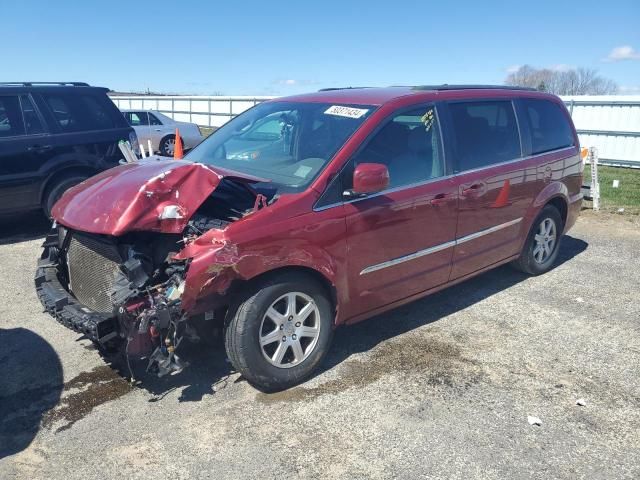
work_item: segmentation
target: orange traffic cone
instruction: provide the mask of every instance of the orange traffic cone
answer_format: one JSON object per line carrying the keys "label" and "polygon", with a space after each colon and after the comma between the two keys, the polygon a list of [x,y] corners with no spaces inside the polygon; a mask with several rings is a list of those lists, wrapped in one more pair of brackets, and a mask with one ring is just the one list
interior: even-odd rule
{"label": "orange traffic cone", "polygon": [[501,208],[509,205],[510,183],[509,179],[506,179],[496,199],[492,205],[491,204],[491,208]]}
{"label": "orange traffic cone", "polygon": [[182,159],[184,154],[183,153],[183,147],[181,138],[179,134],[179,130],[177,127],[175,133],[174,154],[173,158],[176,160]]}

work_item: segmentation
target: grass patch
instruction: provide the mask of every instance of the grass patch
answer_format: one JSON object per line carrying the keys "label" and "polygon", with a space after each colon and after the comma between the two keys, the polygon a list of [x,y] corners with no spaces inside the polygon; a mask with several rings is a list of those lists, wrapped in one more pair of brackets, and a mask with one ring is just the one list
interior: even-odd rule
{"label": "grass patch", "polygon": [[[630,213],[640,213],[640,169],[599,166],[598,169],[601,200],[601,208],[608,210],[623,208]],[[584,173],[584,180],[587,184],[591,182],[591,170],[589,165],[586,165]],[[613,180],[619,180],[619,188],[613,188]]]}

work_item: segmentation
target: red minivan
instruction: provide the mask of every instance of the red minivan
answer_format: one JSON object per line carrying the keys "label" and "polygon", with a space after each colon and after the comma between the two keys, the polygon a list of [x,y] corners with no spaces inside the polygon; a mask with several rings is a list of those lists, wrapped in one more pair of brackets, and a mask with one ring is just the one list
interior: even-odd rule
{"label": "red minivan", "polygon": [[309,376],[327,353],[335,326],[353,323],[424,296],[507,262],[534,276],[552,268],[562,235],[573,225],[580,211],[583,166],[575,129],[560,98],[520,87],[446,86],[334,89],[264,102],[233,119],[189,153],[182,162],[155,157],[117,167],[90,178],[67,192],[53,208],[54,228],[46,239],[34,282],[41,302],[58,321],[84,334],[104,348],[119,349],[126,355],[146,359],[147,370],[161,375],[180,371],[184,366],[180,358],[181,340],[194,340],[208,331],[223,330],[227,353],[235,368],[251,383],[266,392],[290,387]]}

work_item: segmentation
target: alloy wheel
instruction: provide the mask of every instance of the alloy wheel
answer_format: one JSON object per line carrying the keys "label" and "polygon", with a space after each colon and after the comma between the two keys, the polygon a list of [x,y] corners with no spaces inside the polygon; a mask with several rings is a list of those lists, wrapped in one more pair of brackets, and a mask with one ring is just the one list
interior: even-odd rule
{"label": "alloy wheel", "polygon": [[291,368],[306,360],[315,348],[318,342],[320,331],[320,315],[318,307],[311,297],[301,292],[290,292],[278,298],[267,310],[263,317],[259,332],[259,341],[263,356],[270,364],[279,368]]}
{"label": "alloy wheel", "polygon": [[555,222],[550,218],[544,218],[539,225],[538,230],[534,238],[535,244],[533,251],[533,256],[535,261],[540,264],[545,263],[549,258],[553,252],[556,244],[556,237],[557,235]]}

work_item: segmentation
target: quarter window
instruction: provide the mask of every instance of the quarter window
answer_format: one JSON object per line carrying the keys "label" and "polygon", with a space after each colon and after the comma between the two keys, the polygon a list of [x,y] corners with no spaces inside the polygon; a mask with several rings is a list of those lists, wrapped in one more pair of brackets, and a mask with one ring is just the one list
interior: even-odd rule
{"label": "quarter window", "polygon": [[352,174],[355,165],[362,163],[380,163],[386,165],[389,171],[390,183],[390,188],[417,183],[444,175],[444,166],[439,128],[436,113],[433,106],[429,106],[396,115],[379,131],[375,135],[355,158],[351,167],[345,172],[347,184],[347,188],[351,188]]}
{"label": "quarter window", "polygon": [[17,96],[0,96],[0,138],[20,135],[24,135],[25,132]]}
{"label": "quarter window", "polygon": [[462,171],[483,167],[519,158],[521,154],[521,148],[518,128],[513,106],[511,101],[484,101],[482,102],[465,102],[449,104],[456,142],[458,169]]}
{"label": "quarter window", "polygon": [[96,97],[89,95],[72,95],[50,94],[42,94],[60,128],[65,132],[72,132],[96,130],[114,128],[114,120],[105,107]]}
{"label": "quarter window", "polygon": [[523,99],[522,104],[528,120],[531,136],[532,154],[538,154],[562,148],[570,147],[574,145],[574,136],[566,115],[562,110],[560,106],[550,101],[537,99]]}

